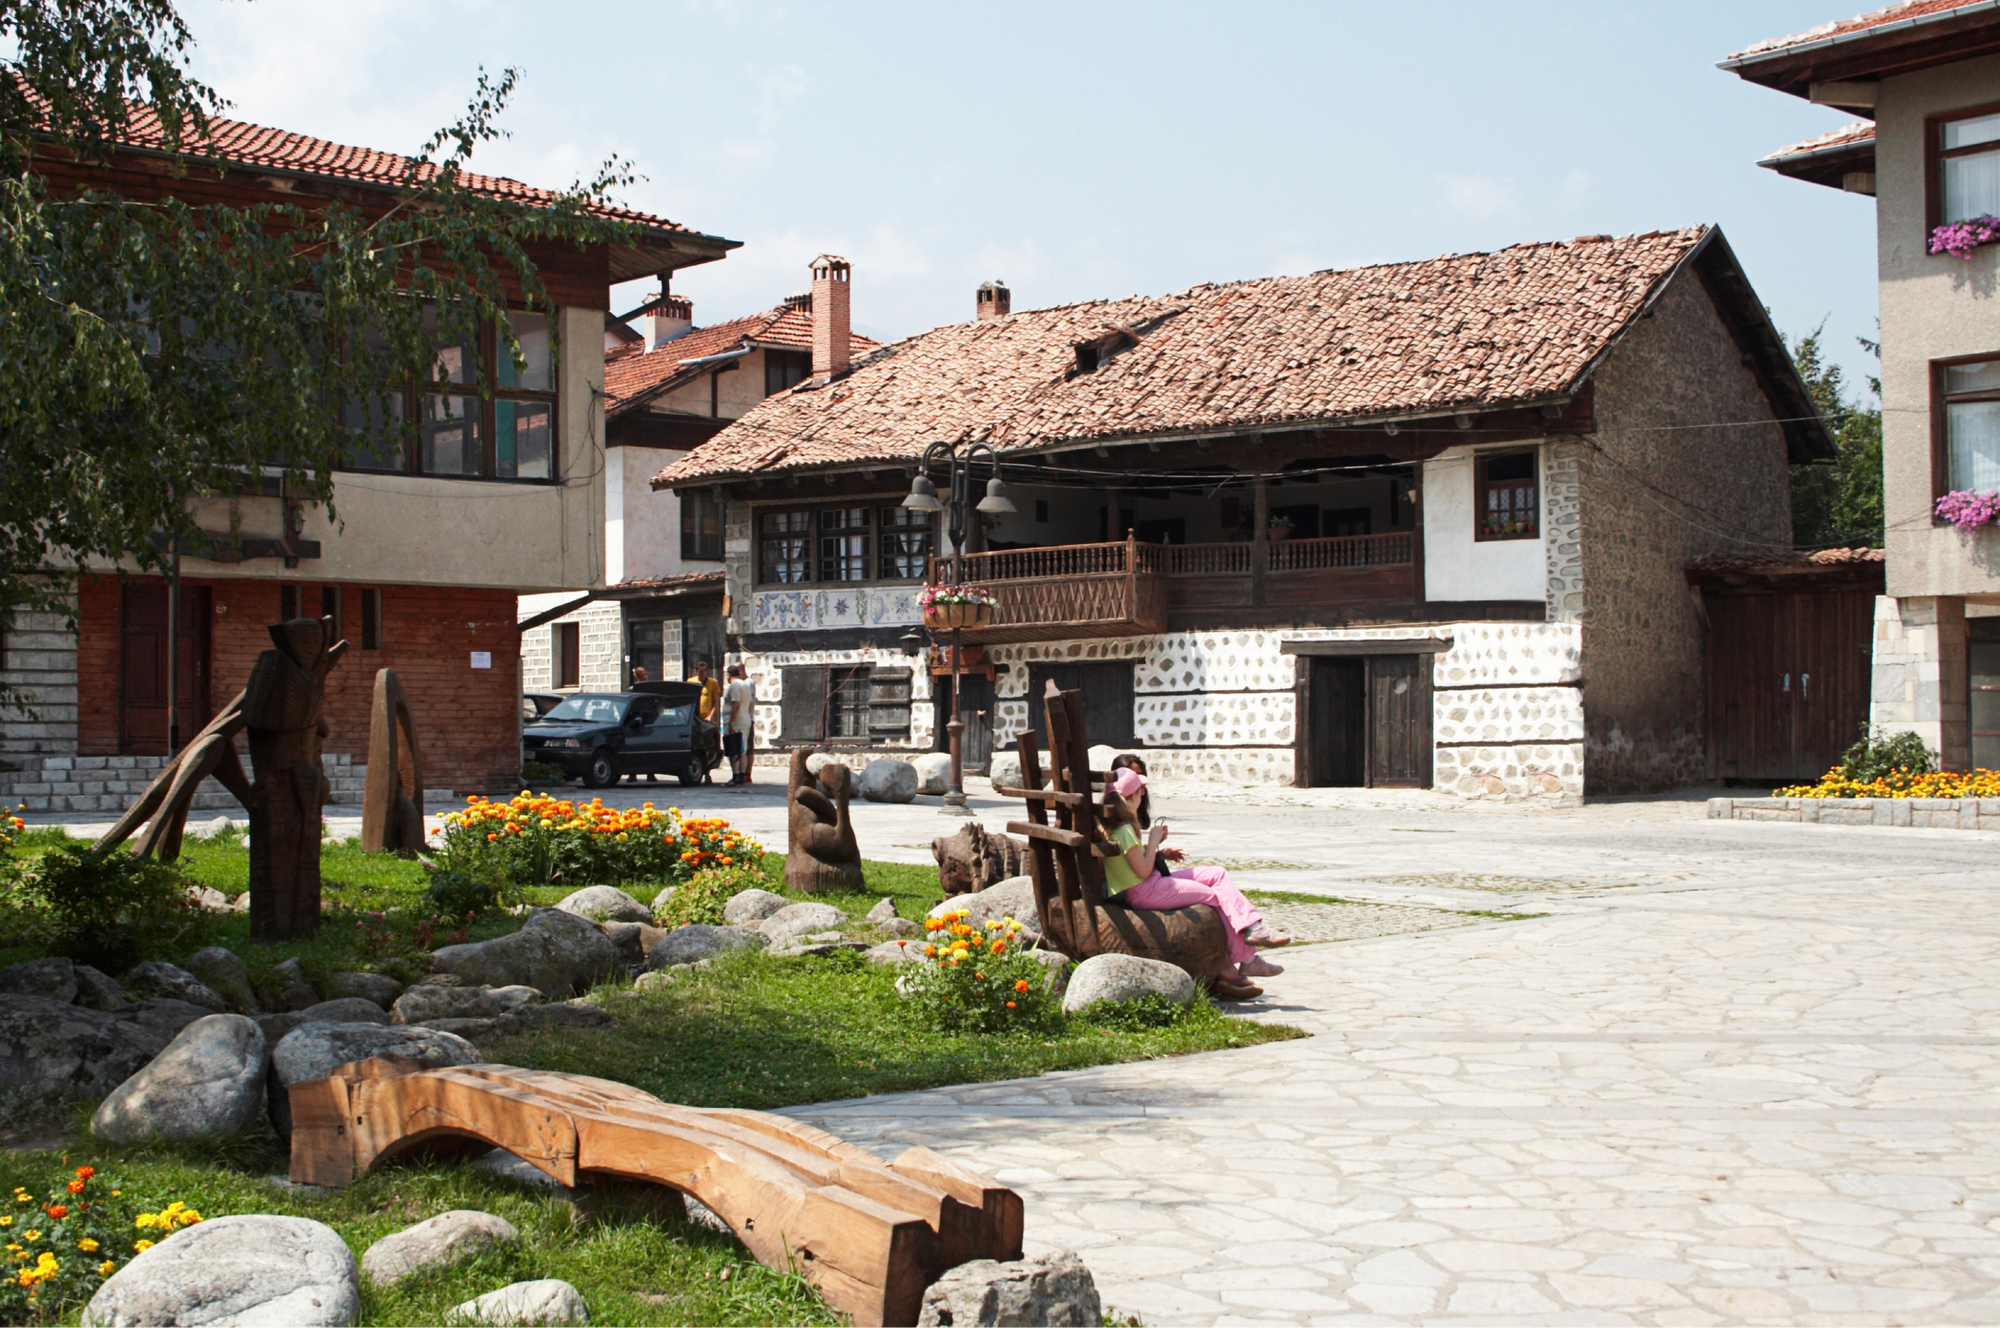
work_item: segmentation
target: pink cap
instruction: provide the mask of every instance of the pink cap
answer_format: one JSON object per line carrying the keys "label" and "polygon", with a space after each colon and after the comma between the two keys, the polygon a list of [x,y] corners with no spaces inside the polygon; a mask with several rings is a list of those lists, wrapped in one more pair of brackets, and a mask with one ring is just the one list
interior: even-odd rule
{"label": "pink cap", "polygon": [[1118,770],[1110,779],[1110,788],[1119,795],[1125,797],[1132,797],[1148,784],[1148,778],[1127,766]]}

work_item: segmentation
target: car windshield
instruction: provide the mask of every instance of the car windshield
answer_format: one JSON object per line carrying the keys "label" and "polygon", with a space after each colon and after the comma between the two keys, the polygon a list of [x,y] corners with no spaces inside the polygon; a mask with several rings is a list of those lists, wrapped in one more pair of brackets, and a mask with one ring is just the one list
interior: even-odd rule
{"label": "car windshield", "polygon": [[560,722],[617,725],[622,723],[627,703],[622,697],[595,695],[577,695],[565,699],[542,717],[545,722]]}

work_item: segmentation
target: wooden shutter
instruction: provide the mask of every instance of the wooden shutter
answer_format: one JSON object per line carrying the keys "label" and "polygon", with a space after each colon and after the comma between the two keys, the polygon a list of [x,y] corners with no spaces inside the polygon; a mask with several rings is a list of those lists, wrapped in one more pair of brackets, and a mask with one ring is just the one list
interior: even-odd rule
{"label": "wooden shutter", "polygon": [[869,680],[870,738],[905,738],[909,735],[912,676],[911,669],[876,669],[871,672]]}
{"label": "wooden shutter", "polygon": [[824,742],[824,723],[829,671],[824,665],[787,666],[781,670],[781,741],[792,744]]}

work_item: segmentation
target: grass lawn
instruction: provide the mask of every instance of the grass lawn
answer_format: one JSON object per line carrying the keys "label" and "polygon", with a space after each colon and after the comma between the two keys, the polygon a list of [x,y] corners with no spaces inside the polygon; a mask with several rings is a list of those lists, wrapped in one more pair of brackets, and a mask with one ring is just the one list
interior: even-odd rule
{"label": "grass lawn", "polygon": [[[618,1079],[668,1100],[691,1105],[769,1108],[1231,1047],[1301,1036],[1296,1030],[1233,1020],[1202,1002],[1161,1028],[1069,1017],[1049,1029],[950,1035],[917,1024],[894,991],[894,967],[870,965],[853,954],[779,959],[738,952],[642,994],[621,978],[592,994],[618,1021],[613,1028],[524,1036],[481,1047],[496,1062]],[[522,1242],[383,1291],[364,1286],[364,1323],[438,1323],[447,1308],[511,1281],[559,1276],[581,1289],[596,1324],[839,1323],[803,1281],[761,1267],[731,1238],[668,1217],[609,1207],[580,1219],[570,1205],[463,1163],[390,1163],[344,1191],[298,1195],[270,1182],[288,1167],[272,1135],[257,1133],[221,1147],[116,1149],[89,1139],[79,1116],[59,1150],[0,1152],[0,1186],[23,1185],[39,1193],[71,1167],[88,1162],[160,1205],[181,1198],[211,1217],[238,1212],[293,1213],[333,1225],[359,1255],[373,1240],[445,1210],[472,1207],[504,1216],[523,1232]],[[353,968],[391,971],[409,981],[422,959],[384,934],[402,933],[430,912],[419,865],[330,843],[322,857],[326,924],[312,941],[283,944],[252,943],[246,914],[198,914],[176,934],[159,936],[156,957],[182,963],[202,945],[224,945],[244,957],[255,975],[295,955],[312,974]],[[858,917],[887,895],[904,918],[919,919],[941,897],[934,867],[865,862],[863,893],[815,897]],[[247,853],[240,839],[190,840],[181,867],[196,881],[233,896],[247,887]],[[473,940],[515,929],[520,919],[493,913],[469,929]],[[14,851],[21,858],[64,844],[58,831],[38,830]],[[523,890],[527,902],[554,904],[571,886]],[[0,942],[0,964],[35,957],[32,948]],[[782,854],[763,860],[770,888],[782,892]],[[644,901],[658,891],[658,882],[625,887]]]}

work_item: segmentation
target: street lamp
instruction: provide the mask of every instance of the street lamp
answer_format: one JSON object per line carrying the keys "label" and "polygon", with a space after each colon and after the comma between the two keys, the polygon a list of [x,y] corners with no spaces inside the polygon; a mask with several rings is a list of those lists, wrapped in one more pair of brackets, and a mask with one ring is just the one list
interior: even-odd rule
{"label": "street lamp", "polygon": [[[927,446],[902,507],[931,514],[945,510],[952,551],[950,578],[953,584],[963,583],[962,566],[973,465],[981,452],[991,469],[984,497],[975,505],[978,513],[999,514],[1016,512],[1001,478],[998,454],[989,444],[976,442],[964,445],[940,442]],[[959,678],[962,653],[962,626],[954,620],[951,630],[951,685],[947,728],[951,771],[942,814],[958,816],[969,815],[963,785],[962,756],[963,721],[960,712]],[[941,501],[928,473],[934,461],[944,463],[947,474],[946,499]]]}

